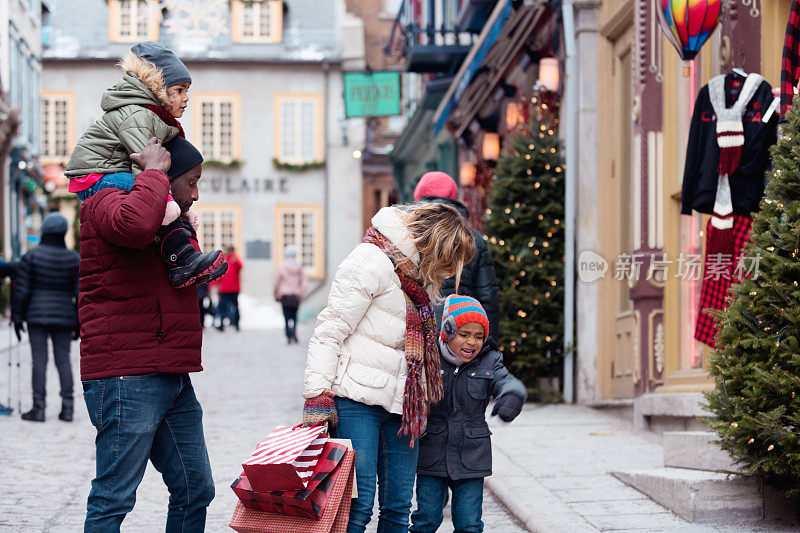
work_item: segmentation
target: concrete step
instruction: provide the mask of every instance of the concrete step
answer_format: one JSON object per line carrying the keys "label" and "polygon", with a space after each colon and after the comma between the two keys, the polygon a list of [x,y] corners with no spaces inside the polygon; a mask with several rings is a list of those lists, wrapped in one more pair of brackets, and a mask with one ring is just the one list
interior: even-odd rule
{"label": "concrete step", "polygon": [[614,476],[690,522],[709,523],[723,523],[758,522],[764,519],[764,500],[758,480],[751,477],[680,468],[663,467],[654,469],[612,472]]}
{"label": "concrete step", "polygon": [[664,463],[666,467],[715,471],[740,472],[741,468],[736,465],[728,454],[718,446],[716,433],[708,431],[674,431],[676,432],[663,432]]}

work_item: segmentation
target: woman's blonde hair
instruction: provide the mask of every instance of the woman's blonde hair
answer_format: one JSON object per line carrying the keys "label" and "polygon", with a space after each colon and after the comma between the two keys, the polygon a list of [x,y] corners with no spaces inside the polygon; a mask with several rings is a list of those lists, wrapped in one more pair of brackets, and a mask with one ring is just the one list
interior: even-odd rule
{"label": "woman's blonde hair", "polygon": [[475,255],[475,241],[468,222],[455,208],[438,202],[426,202],[407,205],[397,206],[403,214],[406,227],[413,236],[415,246],[420,256],[419,269],[423,284],[433,288],[435,298],[440,299],[439,290],[444,279],[448,277],[455,277],[457,291],[463,268]]}
{"label": "woman's blonde hair", "polygon": [[129,52],[118,62],[117,67],[125,72],[129,72],[137,76],[147,88],[151,90],[161,102],[165,106],[169,106],[170,104],[162,71],[154,64],[147,60],[137,56],[133,52]]}

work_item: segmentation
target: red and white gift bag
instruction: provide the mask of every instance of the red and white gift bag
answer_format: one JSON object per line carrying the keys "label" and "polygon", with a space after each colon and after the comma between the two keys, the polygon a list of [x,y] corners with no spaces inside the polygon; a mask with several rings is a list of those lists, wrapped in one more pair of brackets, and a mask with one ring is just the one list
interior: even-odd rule
{"label": "red and white gift bag", "polygon": [[306,427],[296,426],[279,426],[262,442],[242,465],[244,471],[253,489],[259,492],[268,492],[282,490],[301,490],[306,488],[328,437],[324,424]]}

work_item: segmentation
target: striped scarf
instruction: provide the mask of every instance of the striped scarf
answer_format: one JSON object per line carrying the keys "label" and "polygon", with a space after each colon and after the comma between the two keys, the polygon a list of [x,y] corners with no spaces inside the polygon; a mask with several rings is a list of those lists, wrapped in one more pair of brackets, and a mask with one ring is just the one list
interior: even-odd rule
{"label": "striped scarf", "polygon": [[[373,227],[369,227],[363,241],[378,246],[392,262],[404,293],[406,302],[406,333],[405,352],[407,363],[407,372],[404,393],[402,423],[398,435],[410,436],[410,447],[414,447],[414,440],[425,432],[429,408],[443,397],[443,388],[438,350],[436,346],[437,329],[434,312],[429,297],[419,281],[418,267],[387,238]],[[427,392],[423,383],[423,371],[427,378]]]}
{"label": "striped scarf", "polygon": [[738,168],[744,143],[743,118],[749,103],[764,80],[762,76],[751,73],[746,78],[735,102],[729,109],[726,105],[726,96],[725,89],[726,75],[721,75],[711,79],[708,84],[709,96],[717,119],[716,126],[718,144],[720,151],[717,170],[719,176],[714,207],[706,243],[708,254],[723,254],[730,257],[733,252],[734,241],[733,222],[733,206],[729,179]]}

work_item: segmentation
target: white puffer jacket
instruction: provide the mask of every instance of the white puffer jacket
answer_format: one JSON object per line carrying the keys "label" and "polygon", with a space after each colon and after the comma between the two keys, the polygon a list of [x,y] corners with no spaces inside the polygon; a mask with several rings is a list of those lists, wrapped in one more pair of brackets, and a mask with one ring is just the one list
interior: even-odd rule
{"label": "white puffer jacket", "polygon": [[[392,263],[382,250],[373,244],[363,243],[358,245],[338,267],[331,288],[327,306],[318,316],[314,333],[309,345],[303,396],[307,398],[315,397],[325,389],[331,389],[338,397],[344,397],[369,405],[378,405],[392,413],[401,414],[407,368],[405,355],[406,313],[406,300]],[[385,236],[416,265],[419,261],[419,255],[405,226],[394,207],[385,207],[372,218],[372,225]]]}

